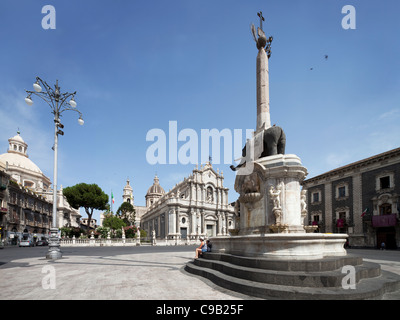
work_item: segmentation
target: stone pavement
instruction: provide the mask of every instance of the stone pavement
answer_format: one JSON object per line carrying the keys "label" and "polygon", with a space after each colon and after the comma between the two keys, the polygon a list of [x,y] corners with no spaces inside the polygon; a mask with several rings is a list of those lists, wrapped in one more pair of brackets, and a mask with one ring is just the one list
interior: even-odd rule
{"label": "stone pavement", "polygon": [[182,247],[171,247],[167,248],[147,247],[132,247],[84,248],[62,247],[63,258],[54,262],[44,259],[47,248],[7,248],[0,251],[0,265],[2,262],[2,254],[6,254],[11,252],[33,254],[25,250],[32,250],[41,251],[33,257],[17,258],[5,263],[0,266],[0,299],[15,300],[52,300],[87,299],[91,300],[106,299],[121,300],[125,299],[134,300],[198,300],[199,298],[217,300],[238,300],[251,298],[218,287],[206,280],[190,275],[183,270],[184,265],[194,257],[194,246]]}
{"label": "stone pavement", "polygon": [[[92,300],[108,299],[119,300],[195,300],[203,299],[212,300],[254,300],[255,298],[239,294],[219,287],[207,280],[189,274],[183,270],[185,264],[194,257],[194,246],[162,247],[143,247],[62,247],[63,258],[55,261],[49,261],[44,258],[48,247],[22,248],[7,248],[0,250],[0,300],[81,300],[85,299]],[[348,253],[360,255],[367,261],[377,262],[381,264],[382,269],[400,274],[400,251],[360,250],[350,249]],[[383,298],[400,300],[400,293],[396,293]]]}

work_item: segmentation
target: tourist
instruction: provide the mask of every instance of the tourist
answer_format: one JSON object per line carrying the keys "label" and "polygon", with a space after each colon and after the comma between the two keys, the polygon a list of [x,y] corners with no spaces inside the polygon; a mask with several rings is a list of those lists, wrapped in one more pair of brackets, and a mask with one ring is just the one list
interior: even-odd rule
{"label": "tourist", "polygon": [[207,246],[205,242],[204,243],[204,238],[200,237],[199,240],[200,238],[201,243],[199,247],[197,249],[196,247],[196,252],[195,259],[196,259],[200,256],[198,255],[203,253],[201,252],[206,252],[207,250]]}
{"label": "tourist", "polygon": [[212,246],[211,242],[209,241],[211,240],[207,240],[206,242],[207,248],[207,252],[211,252]]}

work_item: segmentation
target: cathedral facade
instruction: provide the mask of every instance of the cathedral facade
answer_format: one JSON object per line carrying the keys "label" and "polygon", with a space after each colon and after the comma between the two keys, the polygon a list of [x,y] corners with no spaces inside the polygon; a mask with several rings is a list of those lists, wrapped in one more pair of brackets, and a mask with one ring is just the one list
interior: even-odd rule
{"label": "cathedral facade", "polygon": [[153,185],[148,190],[146,196],[146,207],[139,207],[135,206],[136,212],[136,220],[139,222],[140,228],[146,231],[148,236],[155,234],[157,240],[171,245],[183,243],[193,243],[198,242],[199,237],[208,237],[229,235],[229,229],[235,229],[236,223],[236,218],[234,208],[228,201],[228,188],[223,187],[223,173],[213,169],[212,164],[209,162],[198,169],[197,165],[190,175],[166,193],[159,183],[159,178],[155,176]]}

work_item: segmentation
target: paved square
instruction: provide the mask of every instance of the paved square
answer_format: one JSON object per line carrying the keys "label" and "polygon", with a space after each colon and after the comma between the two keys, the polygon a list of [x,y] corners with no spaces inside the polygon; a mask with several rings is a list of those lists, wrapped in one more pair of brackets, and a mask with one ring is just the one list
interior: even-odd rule
{"label": "paved square", "polygon": [[[0,300],[12,300],[16,299],[25,300],[109,300],[197,300],[201,299],[214,300],[228,300],[257,299],[218,287],[209,281],[189,274],[183,270],[186,263],[193,259],[195,246],[158,247],[143,246],[139,247],[62,247],[63,259],[52,261],[44,259],[48,247],[20,248],[6,248],[0,251]],[[380,263],[383,270],[400,274],[400,251],[360,250],[349,249],[348,253],[362,256],[365,260]],[[400,292],[385,295],[384,299],[400,300]],[[56,287],[52,289],[48,280],[53,271]]]}
{"label": "paved square", "polygon": [[[120,247],[84,248],[62,247],[63,258],[54,262],[44,259],[47,248],[7,248],[0,251],[0,262],[4,261],[3,256],[8,255],[11,261],[0,265],[0,299],[80,299],[85,299],[174,300],[196,300],[200,297],[221,300],[234,300],[246,297],[224,289],[216,287],[212,283],[190,275],[183,270],[184,264],[194,257],[194,246],[186,247]],[[51,289],[49,279],[51,273],[55,274],[55,289]],[[18,255],[30,255],[23,258],[12,258]]]}

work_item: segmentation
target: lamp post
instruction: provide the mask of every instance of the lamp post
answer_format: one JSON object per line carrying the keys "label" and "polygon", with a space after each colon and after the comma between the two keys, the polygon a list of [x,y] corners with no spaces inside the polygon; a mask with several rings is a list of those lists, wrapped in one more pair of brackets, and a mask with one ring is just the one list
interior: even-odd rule
{"label": "lamp post", "polygon": [[41,98],[51,107],[54,118],[55,127],[54,140],[54,159],[53,204],[52,228],[50,228],[49,249],[46,255],[46,259],[59,259],[63,256],[60,250],[60,242],[58,237],[57,214],[57,169],[58,147],[58,135],[64,135],[63,128],[65,127],[60,123],[60,118],[63,112],[71,110],[79,113],[78,123],[81,125],[85,124],[82,118],[82,114],[76,107],[76,103],[74,97],[76,93],[60,93],[60,88],[57,80],[53,90],[45,81],[36,76],[36,81],[33,85],[34,91],[26,91],[28,95],[25,99],[26,103],[31,106],[34,103],[30,96],[33,94]]}

